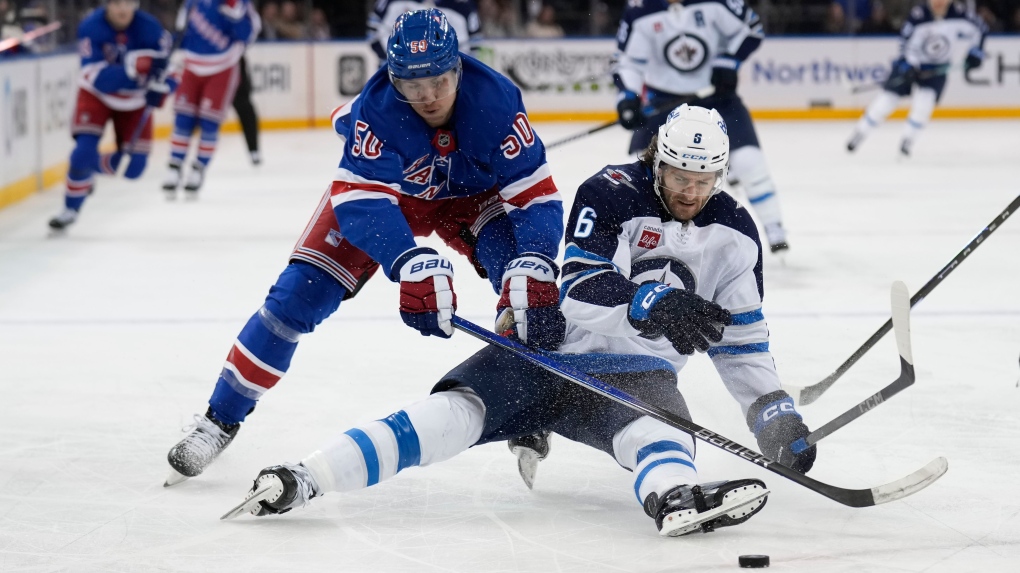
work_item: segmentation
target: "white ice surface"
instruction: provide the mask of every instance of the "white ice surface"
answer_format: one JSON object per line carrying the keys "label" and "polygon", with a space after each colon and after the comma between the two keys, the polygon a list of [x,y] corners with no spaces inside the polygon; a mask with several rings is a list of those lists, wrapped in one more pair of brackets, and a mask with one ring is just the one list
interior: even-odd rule
{"label": "white ice surface", "polygon": [[[847,508],[702,443],[697,460],[704,480],[759,476],[774,491],[762,513],[744,525],[701,536],[662,540],[633,497],[632,476],[603,453],[557,438],[531,493],[518,478],[513,457],[502,443],[479,447],[438,466],[409,469],[387,483],[345,495],[333,494],[279,518],[219,522],[217,517],[240,500],[261,467],[302,458],[335,432],[387,415],[424,395],[440,375],[481,346],[463,333],[448,341],[422,337],[402,324],[396,313],[397,287],[379,277],[302,343],[289,374],[261,403],[230,448],[203,476],[165,490],[166,452],[207,399],[230,344],[274,280],[334,171],[340,143],[329,131],[264,132],[264,166],[250,168],[239,136],[224,136],[198,203],[167,203],[158,190],[168,146],[157,143],[147,175],[139,182],[103,178],[67,237],[47,239],[46,222],[63,204],[59,188],[0,212],[0,572],[57,571],[535,571],[730,571],[741,554],[768,553],[777,571],[1015,571],[1020,557],[1020,390],[1017,386],[1020,345],[1020,218],[1009,221],[916,308],[912,318],[916,385],[822,442],[812,477],[844,487],[870,487],[907,474],[940,454],[951,464],[944,479],[904,501],[867,509]],[[883,127],[852,157],[842,147],[852,123],[761,123],[758,127],[782,200],[792,248],[785,266],[766,258],[766,311],[776,363],[783,380],[806,385],[822,379],[852,353],[888,316],[889,285],[902,278],[914,293],[1020,192],[1020,122],[934,122],[915,146],[915,158],[896,160],[900,124]],[[889,335],[817,403],[802,410],[814,428],[891,382],[899,374],[894,342]],[[701,356],[682,373],[682,387],[697,421],[752,447],[755,442],[707,359]],[[568,201],[579,183],[607,163],[624,163],[625,134],[616,128],[550,152],[553,174]],[[496,298],[463,259],[454,260],[461,315],[488,326]],[[537,126],[547,143],[587,127],[579,124]]]}

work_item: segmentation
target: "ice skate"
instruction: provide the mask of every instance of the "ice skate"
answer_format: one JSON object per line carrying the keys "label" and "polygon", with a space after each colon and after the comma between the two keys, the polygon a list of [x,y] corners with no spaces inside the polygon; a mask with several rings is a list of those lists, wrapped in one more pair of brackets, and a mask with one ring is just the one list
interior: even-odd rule
{"label": "ice skate", "polygon": [[293,508],[306,506],[312,498],[322,495],[314,479],[302,464],[284,464],[263,469],[258,475],[244,501],[236,506],[221,517],[221,520],[233,519],[245,513],[257,516],[285,513]]}
{"label": "ice skate", "polygon": [[764,506],[769,492],[762,481],[755,479],[742,479],[731,481],[721,481],[692,486],[679,486],[669,491],[661,498],[653,492],[644,500],[645,513],[654,518],[661,535],[673,537],[686,535],[699,531],[709,533],[720,527],[738,525],[748,520]]}
{"label": "ice skate", "polygon": [[901,143],[900,150],[901,157],[906,158],[910,158],[913,141],[909,139],[903,139]]}
{"label": "ice skate", "polygon": [[62,231],[75,222],[79,214],[77,210],[65,208],[61,213],[51,219],[48,224],[51,229],[55,231]]}
{"label": "ice skate", "polygon": [[789,246],[786,239],[786,233],[781,223],[773,223],[771,224],[766,224],[764,228],[771,252],[774,254],[779,254],[789,250]]}
{"label": "ice skate", "polygon": [[538,463],[546,458],[550,450],[549,440],[552,435],[548,432],[543,432],[510,439],[507,444],[511,452],[517,457],[519,474],[529,489],[533,489]]}
{"label": "ice skate", "polygon": [[260,152],[258,150],[250,151],[250,160],[254,166],[259,166],[262,160]]}
{"label": "ice skate", "polygon": [[162,187],[167,199],[172,201],[176,199],[176,193],[181,181],[181,164],[169,164],[167,171]]}
{"label": "ice skate", "polygon": [[855,131],[851,138],[846,145],[847,151],[851,153],[855,151],[856,149],[864,139],[864,134],[859,132]]}
{"label": "ice skate", "polygon": [[236,435],[240,424],[227,425],[215,419],[210,409],[203,415],[195,415],[196,424],[183,439],[169,451],[167,458],[171,468],[171,472],[163,486],[169,487],[201,474],[207,467],[231,442]]}
{"label": "ice skate", "polygon": [[184,185],[185,197],[188,201],[197,199],[197,194],[201,187],[204,181],[204,172],[205,166],[198,162],[194,162],[192,166]]}

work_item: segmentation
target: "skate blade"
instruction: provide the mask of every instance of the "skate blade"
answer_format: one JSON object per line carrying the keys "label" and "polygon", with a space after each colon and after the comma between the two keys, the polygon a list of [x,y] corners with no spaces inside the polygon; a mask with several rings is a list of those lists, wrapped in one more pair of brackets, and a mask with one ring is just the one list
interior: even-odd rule
{"label": "skate blade", "polygon": [[518,446],[511,449],[517,458],[519,474],[530,491],[533,490],[538,465],[540,458],[534,449]]}
{"label": "skate blade", "polygon": [[171,471],[166,480],[163,487],[170,487],[178,484],[190,479],[189,476],[182,475],[171,467]]}
{"label": "skate blade", "polygon": [[[765,488],[757,488],[750,491],[740,492],[733,496],[733,504],[725,504],[702,513],[698,513],[693,509],[680,511],[666,516],[663,521],[663,526],[659,535],[673,537],[685,535],[699,530],[702,523],[713,520],[727,514],[733,514],[746,507],[766,498],[771,492]],[[752,510],[761,505],[759,502]]]}
{"label": "skate blade", "polygon": [[233,519],[243,514],[249,513],[261,504],[259,502],[269,498],[274,485],[271,480],[261,486],[248,498],[220,517],[220,520],[228,520]]}

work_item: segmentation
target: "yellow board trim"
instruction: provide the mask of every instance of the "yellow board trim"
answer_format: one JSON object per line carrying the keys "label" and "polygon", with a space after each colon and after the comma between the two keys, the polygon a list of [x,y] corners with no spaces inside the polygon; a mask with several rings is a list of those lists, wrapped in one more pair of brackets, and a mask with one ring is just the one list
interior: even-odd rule
{"label": "yellow board trim", "polygon": [[[15,204],[36,192],[58,184],[64,180],[68,166],[67,160],[44,168],[41,174],[36,173],[0,188],[0,209]],[[751,117],[757,120],[850,120],[859,118],[864,110],[849,108],[813,108],[809,109],[770,109],[751,111]],[[1020,119],[1020,108],[936,108],[933,119]],[[529,117],[534,122],[610,122],[618,117],[613,111],[540,111],[530,113]],[[330,117],[322,117],[314,119],[302,118],[268,119],[260,121],[260,130],[288,130],[331,127]],[[171,124],[155,127],[154,138],[167,139],[173,130]],[[228,133],[241,132],[240,123],[234,120],[221,125],[221,131]],[[899,109],[892,114],[891,119],[904,119],[907,114],[907,109]]]}

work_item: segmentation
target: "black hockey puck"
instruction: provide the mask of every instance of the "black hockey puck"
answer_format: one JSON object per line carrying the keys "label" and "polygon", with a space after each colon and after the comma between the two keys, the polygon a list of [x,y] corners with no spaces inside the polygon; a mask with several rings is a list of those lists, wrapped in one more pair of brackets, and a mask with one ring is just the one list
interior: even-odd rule
{"label": "black hockey puck", "polygon": [[770,566],[770,559],[768,555],[743,555],[738,558],[739,567],[744,568],[765,568]]}

